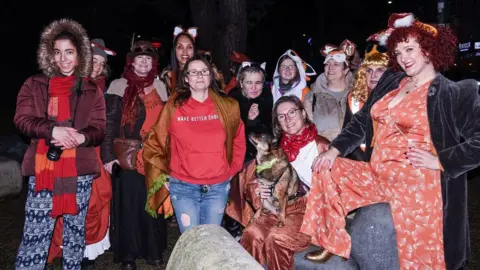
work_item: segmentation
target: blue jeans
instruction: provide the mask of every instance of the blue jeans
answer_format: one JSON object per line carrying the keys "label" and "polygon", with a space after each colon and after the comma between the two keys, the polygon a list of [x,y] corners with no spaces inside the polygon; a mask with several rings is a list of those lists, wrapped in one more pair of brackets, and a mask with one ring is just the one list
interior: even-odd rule
{"label": "blue jeans", "polygon": [[204,224],[214,224],[221,225],[229,193],[230,185],[230,180],[218,184],[210,185],[206,185],[192,184],[170,177],[170,192],[172,203],[181,233],[183,233],[191,227]]}

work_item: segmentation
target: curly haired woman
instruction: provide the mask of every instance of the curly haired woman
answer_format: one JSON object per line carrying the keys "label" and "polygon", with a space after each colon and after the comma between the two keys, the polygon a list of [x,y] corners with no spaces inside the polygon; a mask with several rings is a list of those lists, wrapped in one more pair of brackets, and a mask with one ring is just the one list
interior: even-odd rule
{"label": "curly haired woman", "polygon": [[[312,236],[313,243],[324,248],[324,256],[318,261],[327,261],[333,254],[347,258],[350,256],[351,240],[345,228],[345,217],[349,211],[378,202],[389,202],[396,230],[400,268],[405,269],[464,269],[469,257],[469,234],[467,208],[467,180],[466,173],[480,164],[480,100],[477,83],[473,80],[452,82],[439,73],[453,64],[457,40],[448,28],[428,25],[414,19],[412,14],[392,14],[389,20],[389,27],[394,29],[388,40],[388,54],[391,60],[392,68],[398,72],[384,76],[362,109],[332,143],[328,151],[319,155],[312,168],[321,174],[316,174],[309,197],[307,209],[301,231]],[[367,163],[337,157],[344,156],[360,145],[366,139]]]}

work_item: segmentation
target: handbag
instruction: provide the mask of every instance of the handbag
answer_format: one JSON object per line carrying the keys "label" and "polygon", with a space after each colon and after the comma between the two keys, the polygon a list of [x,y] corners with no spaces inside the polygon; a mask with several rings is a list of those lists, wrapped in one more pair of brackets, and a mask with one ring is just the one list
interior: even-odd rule
{"label": "handbag", "polygon": [[[138,153],[143,146],[143,142],[139,140],[129,139],[125,139],[122,131],[121,138],[114,138],[114,152],[118,160],[121,167],[125,170],[136,170],[136,166]],[[123,132],[123,128],[122,129]]]}

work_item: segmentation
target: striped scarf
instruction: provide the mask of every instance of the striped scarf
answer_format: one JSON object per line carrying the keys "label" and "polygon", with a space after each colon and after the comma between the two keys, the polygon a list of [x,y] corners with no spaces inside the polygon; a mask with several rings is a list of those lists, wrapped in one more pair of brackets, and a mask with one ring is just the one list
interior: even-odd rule
{"label": "striped scarf", "polygon": [[[53,191],[53,204],[50,216],[55,217],[65,214],[76,215],[78,212],[76,201],[77,176],[76,161],[76,149],[64,150],[59,160],[55,162],[48,160],[46,156],[50,144],[44,139],[40,139],[38,143],[35,159],[35,192],[43,190]],[[57,122],[56,126],[66,126],[71,127],[70,98],[73,88],[75,80],[73,76],[67,76],[65,77],[54,77],[50,80],[49,91],[48,118]]]}

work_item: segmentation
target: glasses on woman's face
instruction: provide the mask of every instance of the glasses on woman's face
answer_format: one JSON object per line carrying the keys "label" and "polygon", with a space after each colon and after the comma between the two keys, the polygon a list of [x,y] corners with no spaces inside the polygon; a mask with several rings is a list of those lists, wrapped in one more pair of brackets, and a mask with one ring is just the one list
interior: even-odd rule
{"label": "glasses on woman's face", "polygon": [[190,70],[185,73],[190,76],[195,77],[200,75],[201,76],[206,76],[210,75],[210,70],[206,69],[204,69],[200,71],[194,70]]}
{"label": "glasses on woman's face", "polygon": [[295,65],[281,65],[280,68],[282,70],[288,70],[286,69],[290,70],[294,70],[295,69]]}
{"label": "glasses on woman's face", "polygon": [[277,120],[280,122],[284,122],[288,116],[289,119],[292,119],[296,117],[297,115],[297,111],[302,110],[297,108],[298,109],[291,109],[285,114],[278,114],[277,116]]}

